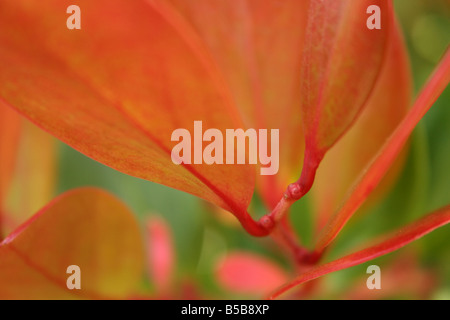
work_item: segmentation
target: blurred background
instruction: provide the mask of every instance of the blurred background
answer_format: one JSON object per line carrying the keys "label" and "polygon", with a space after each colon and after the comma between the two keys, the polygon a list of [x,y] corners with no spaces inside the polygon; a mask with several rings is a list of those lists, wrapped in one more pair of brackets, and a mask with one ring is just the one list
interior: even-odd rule
{"label": "blurred background", "polygon": [[[294,271],[279,248],[269,239],[253,238],[246,234],[231,214],[223,212],[188,194],[160,185],[128,176],[107,167],[88,158],[58,141],[54,140],[56,147],[55,179],[50,198],[65,191],[82,186],[98,186],[115,194],[131,208],[141,223],[144,235],[146,221],[151,216],[161,216],[169,223],[173,235],[175,251],[174,290],[180,292],[194,283],[199,296],[214,298],[249,298],[258,296],[245,295],[241,296],[227,291],[220,287],[214,278],[214,270],[218,260],[225,254],[237,250],[246,250],[266,256],[290,272]],[[420,123],[412,136],[406,165],[394,187],[383,199],[365,210],[366,214],[357,214],[343,231],[326,260],[337,258],[352,250],[359,245],[406,224],[428,212],[450,203],[450,91],[448,87],[431,110]],[[310,297],[336,299],[365,297],[360,288],[365,287],[367,265],[376,264],[381,266],[383,283],[388,287],[389,277],[392,282],[393,290],[385,290],[385,295],[379,298],[417,298],[450,299],[450,229],[446,227],[437,230],[397,252],[364,264],[328,275],[321,279],[320,289]],[[414,79],[415,95],[420,90],[450,42],[450,0],[394,0],[395,5],[408,48]],[[314,225],[313,212],[306,197],[292,207],[291,220],[302,242],[308,246],[312,244]],[[256,216],[262,215],[266,211],[256,194],[249,212]],[[142,291],[155,289],[148,277],[142,281]],[[30,208],[35,213],[42,204],[36,203],[36,207]],[[408,277],[403,283],[400,278],[401,273]],[[402,286],[404,290],[395,290],[395,285]]]}

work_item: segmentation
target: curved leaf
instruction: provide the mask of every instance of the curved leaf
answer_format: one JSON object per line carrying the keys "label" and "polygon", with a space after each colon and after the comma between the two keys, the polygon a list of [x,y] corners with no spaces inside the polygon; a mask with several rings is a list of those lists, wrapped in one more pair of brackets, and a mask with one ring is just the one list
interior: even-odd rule
{"label": "curved leaf", "polygon": [[322,230],[317,241],[315,251],[322,252],[327,245],[334,239],[347,222],[379,183],[399,154],[414,128],[420,120],[434,103],[450,81],[450,50],[447,51],[441,62],[418,97],[413,106],[377,154],[358,179],[346,197],[342,206],[336,211]]}
{"label": "curved leaf", "polygon": [[270,299],[274,299],[294,287],[332,272],[348,268],[365,262],[399,249],[413,241],[418,239],[427,234],[435,229],[450,223],[450,206],[446,206],[399,230],[393,235],[378,244],[348,255],[344,257],[320,266],[315,267],[297,277],[297,278],[278,289],[270,296]]}
{"label": "curved leaf", "polygon": [[125,173],[169,186],[198,196],[231,211],[241,220],[250,220],[246,212],[253,190],[255,176],[254,167],[247,165],[175,165],[171,159],[171,149],[176,145],[171,140],[172,131],[178,128],[189,129],[192,135],[194,120],[203,120],[203,129],[216,128],[223,132],[227,128],[238,128],[242,126],[231,95],[209,54],[192,28],[174,15],[163,14],[149,1],[139,0],[125,3],[117,0],[82,1],[76,2],[82,9],[82,30],[67,30],[65,9],[70,5],[70,1],[51,0],[44,3],[26,0],[4,1],[0,4],[0,64],[0,97],[51,134],[92,158]]}
{"label": "curved leaf", "polygon": [[[311,191],[319,221],[318,226],[320,230],[333,211],[340,203],[345,195],[345,193],[375,155],[406,114],[409,107],[412,94],[411,74],[406,49],[397,22],[390,30],[387,52],[378,81],[361,114],[355,123],[327,154],[319,167],[315,181]],[[383,188],[378,189],[379,196],[388,189],[398,175],[405,158],[401,156],[385,180]]]}
{"label": "curved leaf", "polygon": [[[307,31],[304,47],[301,80],[300,84],[302,97],[301,106],[303,126],[306,142],[304,165],[300,179],[287,190],[289,194],[293,199],[298,199],[310,190],[317,167],[326,152],[350,127],[364,107],[377,81],[386,53],[388,35],[392,27],[392,20],[393,10],[390,1],[384,0],[375,1],[371,0],[356,1],[346,0],[326,0],[324,1],[312,1],[309,9]],[[368,8],[373,5],[378,6],[381,11],[381,29],[368,29],[367,20],[370,15],[366,13]]]}
{"label": "curved leaf", "polygon": [[[0,299],[61,299],[84,298],[88,299],[107,298],[124,298],[133,293],[142,275],[144,258],[139,228],[131,212],[113,196],[101,190],[92,188],[84,188],[67,192],[54,200],[4,240],[0,245]],[[69,290],[65,284],[70,274],[66,273],[69,265],[78,265],[81,271],[81,289]]]}

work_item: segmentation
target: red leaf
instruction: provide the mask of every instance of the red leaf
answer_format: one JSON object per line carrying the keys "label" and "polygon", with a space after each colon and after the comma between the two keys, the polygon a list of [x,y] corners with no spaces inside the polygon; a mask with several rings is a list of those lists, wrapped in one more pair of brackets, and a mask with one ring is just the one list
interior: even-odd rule
{"label": "red leaf", "polygon": [[[131,212],[113,196],[101,190],[92,188],[84,188],[68,192],[55,199],[9,236],[0,245],[0,299],[23,299],[124,298],[133,293],[142,275],[144,261],[142,243],[139,228]],[[81,289],[68,290],[66,283],[69,276],[66,272],[69,265],[78,265],[81,270]]]}
{"label": "red leaf", "polygon": [[271,261],[263,257],[247,252],[234,252],[225,256],[217,266],[216,275],[217,280],[225,289],[242,294],[255,294],[259,295],[264,292],[268,292],[288,279],[286,272]]}
{"label": "red leaf", "polygon": [[371,193],[380,181],[395,160],[416,125],[434,103],[450,81],[450,50],[449,49],[440,64],[417,99],[414,105],[366,169],[354,185],[341,207],[331,218],[319,236],[315,250],[320,253],[337,235],[351,217]]}
{"label": "red leaf", "polygon": [[378,244],[348,255],[344,257],[320,266],[314,267],[310,270],[302,274],[292,281],[284,285],[273,293],[269,299],[274,299],[293,287],[335,271],[342,270],[365,262],[394,251],[427,234],[435,229],[450,223],[450,206],[446,206],[399,230],[393,235]]}

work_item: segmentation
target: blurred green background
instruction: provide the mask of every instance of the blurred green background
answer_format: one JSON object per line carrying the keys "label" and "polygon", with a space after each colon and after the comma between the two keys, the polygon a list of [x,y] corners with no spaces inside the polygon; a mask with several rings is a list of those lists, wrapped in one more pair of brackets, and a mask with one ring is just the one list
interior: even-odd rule
{"label": "blurred green background", "polygon": [[[282,253],[267,239],[251,238],[239,227],[221,223],[217,218],[217,214],[211,214],[211,207],[193,196],[150,182],[128,176],[109,168],[90,159],[59,142],[59,170],[58,193],[80,186],[98,186],[115,194],[129,205],[143,224],[149,215],[161,215],[169,222],[175,235],[176,257],[176,271],[175,280],[191,279],[200,285],[199,291],[211,297],[238,297],[226,295],[216,284],[212,273],[214,263],[221,255],[234,249],[250,250],[267,256],[289,269],[288,262]],[[363,243],[379,235],[406,224],[432,210],[450,203],[450,91],[448,87],[414,132],[406,165],[392,192],[366,214],[355,217],[343,231],[326,260],[339,257]],[[414,78],[414,86],[416,95],[450,42],[450,0],[395,0],[395,5],[409,51]],[[450,230],[448,226],[437,230],[409,246],[418,252],[420,265],[437,276],[437,284],[431,298],[450,299]],[[365,271],[370,264],[379,264],[382,271],[399,252],[397,252],[361,265],[326,276],[325,282],[329,292],[320,298],[342,298],[341,294],[356,281],[364,281],[367,277]],[[305,244],[310,245],[312,241],[313,220],[307,197],[293,207],[291,218],[299,235]],[[250,211],[256,215],[264,213],[264,209],[256,197]],[[153,289],[148,279],[142,283],[144,289]],[[393,298],[416,298],[402,296]]]}

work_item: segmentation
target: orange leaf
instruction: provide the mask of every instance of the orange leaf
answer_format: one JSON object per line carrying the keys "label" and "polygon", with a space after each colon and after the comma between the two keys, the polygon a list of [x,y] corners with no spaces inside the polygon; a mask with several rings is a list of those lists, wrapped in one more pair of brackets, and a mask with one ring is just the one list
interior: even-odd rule
{"label": "orange leaf", "polygon": [[22,223],[52,199],[55,193],[56,173],[56,139],[27,121],[26,119],[22,118],[21,135],[20,139],[17,143],[18,149],[16,160],[15,168],[12,172],[13,175],[5,205],[4,227],[5,233],[9,233]]}
{"label": "orange leaf", "polygon": [[20,136],[21,117],[16,111],[0,101],[0,210],[2,210],[4,201],[12,178],[12,172],[14,171],[14,167],[17,154],[17,147]]}
{"label": "orange leaf", "polygon": [[[142,275],[144,258],[139,228],[131,212],[117,199],[104,191],[92,188],[83,188],[68,192],[55,199],[9,236],[0,245],[0,299],[20,299],[125,298],[133,292]],[[81,271],[81,289],[68,290],[66,283],[69,276],[66,272],[69,265],[78,265]]]}
{"label": "orange leaf", "polygon": [[[292,199],[298,199],[310,190],[312,185],[316,169],[327,150],[348,130],[364,107],[376,83],[386,55],[387,41],[388,35],[393,26],[393,10],[390,1],[384,0],[364,0],[355,2],[350,0],[327,0],[323,1],[312,1],[308,13],[309,18],[306,33],[303,56],[301,84],[302,101],[301,105],[302,117],[306,142],[304,165],[300,179],[287,190]],[[370,30],[367,26],[367,19],[371,16],[365,12],[372,5],[377,5],[381,11],[381,29]]]}
{"label": "orange leaf", "polygon": [[450,223],[450,206],[446,206],[399,230],[395,234],[378,244],[348,255],[344,257],[320,266],[314,267],[308,271],[302,274],[292,281],[284,285],[275,291],[269,298],[274,299],[294,287],[327,274],[333,272],[348,268],[365,262],[399,249],[413,241],[418,239],[439,227],[443,226]]}
{"label": "orange leaf", "polygon": [[66,26],[66,9],[72,1],[50,0],[44,3],[22,0],[1,2],[0,7],[0,64],[0,97],[51,134],[92,158],[125,173],[169,186],[193,194],[231,211],[242,221],[250,221],[246,211],[253,192],[255,169],[248,165],[175,165],[171,160],[171,149],[177,143],[171,142],[171,133],[178,128],[186,128],[192,132],[194,120],[202,120],[204,131],[208,128],[226,129],[243,127],[228,88],[208,52],[193,29],[176,15],[162,12],[150,1],[139,0],[130,2],[104,0],[76,2],[82,9],[82,30],[68,30]]}
{"label": "orange leaf", "polygon": [[[412,94],[411,77],[406,49],[398,26],[396,23],[390,30],[386,55],[378,81],[361,115],[349,130],[327,154],[320,166],[312,190],[313,200],[319,219],[318,227],[322,227],[333,211],[340,203],[351,185],[378,151],[406,114],[409,107]],[[404,161],[404,157],[400,157],[397,162],[378,194],[386,191],[395,179]]]}
{"label": "orange leaf", "polygon": [[319,253],[334,239],[347,222],[375,188],[391,166],[399,154],[416,125],[434,103],[450,81],[450,50],[447,50],[445,56],[420,94],[413,106],[377,154],[358,179],[346,197],[342,206],[335,212],[326,225],[319,236],[315,250]]}
{"label": "orange leaf", "polygon": [[5,212],[4,203],[6,199],[13,174],[17,152],[17,145],[20,138],[20,130],[21,122],[20,115],[0,101],[0,239],[2,239],[2,235],[4,231],[5,217]]}
{"label": "orange leaf", "polygon": [[259,295],[264,292],[268,292],[288,279],[286,272],[281,268],[268,259],[252,253],[246,252],[233,252],[224,257],[217,267],[216,274],[216,278],[221,285],[226,289],[235,292],[243,294],[255,294]]}
{"label": "orange leaf", "polygon": [[[305,35],[309,0],[286,0],[281,3],[277,0],[244,0],[238,1],[220,0],[216,1],[202,0],[191,1],[177,0],[169,0],[173,8],[186,19],[199,34],[223,73],[247,127],[266,129],[279,129],[282,146],[280,150],[280,166],[278,174],[274,176],[259,176],[259,182],[264,199],[272,208],[277,203],[288,183],[297,176],[301,168],[304,145],[304,140],[301,134],[300,102],[302,97],[299,90],[301,75],[301,55]],[[168,1],[154,1],[162,5]]]}

